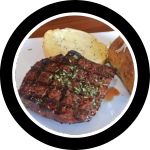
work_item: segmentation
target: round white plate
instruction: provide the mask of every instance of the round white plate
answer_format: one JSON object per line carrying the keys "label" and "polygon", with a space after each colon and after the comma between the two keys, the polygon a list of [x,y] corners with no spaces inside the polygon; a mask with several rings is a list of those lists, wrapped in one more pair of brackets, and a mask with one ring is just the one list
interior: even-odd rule
{"label": "round white plate", "polygon": [[[116,75],[112,81],[111,82],[109,87],[114,87],[119,90],[120,94],[119,96],[115,96],[113,100],[113,101],[105,103],[103,101],[99,110],[95,116],[94,116],[90,122],[85,122],[78,124],[60,124],[60,123],[50,119],[46,118],[43,117],[33,112],[29,109],[28,110],[31,116],[35,118],[39,123],[52,130],[63,133],[75,135],[79,134],[83,134],[91,132],[96,131],[105,127],[108,125],[117,118],[124,109],[129,101],[130,95],[126,88],[118,76]],[[43,38],[31,38],[26,41],[20,52],[17,63],[16,68],[16,82],[18,90],[26,73],[30,68],[32,66],[38,61],[44,58],[45,58],[43,52]],[[102,42],[108,46],[110,45],[110,41],[112,41],[116,39],[119,35],[114,31],[110,32],[94,33],[90,33],[95,36],[100,42]]]}

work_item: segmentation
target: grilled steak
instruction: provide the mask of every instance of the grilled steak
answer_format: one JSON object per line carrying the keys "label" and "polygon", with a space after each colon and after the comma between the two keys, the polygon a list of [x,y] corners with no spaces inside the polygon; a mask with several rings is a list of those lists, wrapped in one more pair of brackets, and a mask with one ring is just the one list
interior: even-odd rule
{"label": "grilled steak", "polygon": [[91,120],[91,119],[96,113],[100,106],[101,102],[104,98],[108,87],[116,72],[116,69],[103,65],[97,64],[86,59],[75,51],[71,50],[64,56],[60,54],[54,57],[46,58],[38,62],[29,70],[24,78],[19,90],[19,94],[24,105],[40,115],[44,116],[48,118],[53,119],[61,123],[76,123],[87,122]]}

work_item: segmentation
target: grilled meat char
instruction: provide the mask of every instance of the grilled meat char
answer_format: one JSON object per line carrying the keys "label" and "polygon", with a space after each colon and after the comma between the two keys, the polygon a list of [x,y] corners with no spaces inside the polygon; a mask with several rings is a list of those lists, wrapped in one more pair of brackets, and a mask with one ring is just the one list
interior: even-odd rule
{"label": "grilled meat char", "polygon": [[93,62],[86,59],[75,51],[71,50],[64,56],[60,54],[54,57],[46,58],[39,61],[29,70],[24,78],[19,90],[19,94],[24,105],[40,115],[44,116],[51,119],[55,120],[61,123],[76,123],[87,122],[91,120],[91,119],[96,113],[100,106],[101,102],[104,98],[110,83],[116,73],[116,69],[108,66],[97,64]]}

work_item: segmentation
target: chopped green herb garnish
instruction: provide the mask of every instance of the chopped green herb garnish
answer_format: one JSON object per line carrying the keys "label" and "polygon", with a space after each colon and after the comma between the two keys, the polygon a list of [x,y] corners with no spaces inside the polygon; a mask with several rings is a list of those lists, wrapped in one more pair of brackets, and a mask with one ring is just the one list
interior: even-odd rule
{"label": "chopped green herb garnish", "polygon": [[69,84],[68,87],[71,87]]}
{"label": "chopped green herb garnish", "polygon": [[64,81],[66,82],[64,83],[71,84],[70,80],[69,82],[67,77]]}
{"label": "chopped green herb garnish", "polygon": [[96,103],[93,103],[93,106],[96,107],[97,107]]}
{"label": "chopped green herb garnish", "polygon": [[102,82],[98,82],[101,84],[102,84]]}
{"label": "chopped green herb garnish", "polygon": [[93,43],[92,40],[91,43]]}
{"label": "chopped green herb garnish", "polygon": [[96,94],[95,91],[91,91],[89,92],[91,97],[92,96],[94,95],[92,94]]}
{"label": "chopped green herb garnish", "polygon": [[78,70],[75,71],[78,72]]}
{"label": "chopped green herb garnish", "polygon": [[70,53],[69,55],[71,55]]}
{"label": "chopped green herb garnish", "polygon": [[84,96],[84,98],[89,98],[85,96]]}
{"label": "chopped green herb garnish", "polygon": [[93,93],[94,94],[96,95],[96,92],[94,90]]}
{"label": "chopped green herb garnish", "polygon": [[63,71],[67,73],[66,70],[63,70]]}
{"label": "chopped green herb garnish", "polygon": [[59,74],[65,76],[66,75],[63,71],[62,73]]}
{"label": "chopped green herb garnish", "polygon": [[60,70],[58,69],[54,72],[58,72]]}
{"label": "chopped green herb garnish", "polygon": [[102,84],[105,86],[107,86],[107,84]]}
{"label": "chopped green herb garnish", "polygon": [[76,79],[75,78],[77,74],[74,74],[72,78],[72,79]]}
{"label": "chopped green herb garnish", "polygon": [[52,75],[48,78],[51,79],[52,79],[53,75]]}
{"label": "chopped green herb garnish", "polygon": [[70,80],[69,82],[68,80],[67,84],[71,84]]}
{"label": "chopped green herb garnish", "polygon": [[67,77],[64,81],[66,81],[64,82],[68,81],[68,79]]}
{"label": "chopped green herb garnish", "polygon": [[85,66],[84,69],[86,69]]}
{"label": "chopped green herb garnish", "polygon": [[79,84],[82,86],[82,85],[81,81]]}
{"label": "chopped green herb garnish", "polygon": [[64,85],[64,82],[61,82],[62,85]]}
{"label": "chopped green herb garnish", "polygon": [[80,87],[79,89],[76,87],[74,87],[76,90],[80,92],[81,91]]}
{"label": "chopped green herb garnish", "polygon": [[60,77],[57,75],[55,75],[55,80],[58,78]]}
{"label": "chopped green herb garnish", "polygon": [[74,55],[73,57],[76,59],[78,59],[78,56]]}
{"label": "chopped green herb garnish", "polygon": [[90,83],[88,87],[90,90],[91,88]]}
{"label": "chopped green herb garnish", "polygon": [[74,67],[72,66],[68,66],[73,72]]}
{"label": "chopped green herb garnish", "polygon": [[58,79],[59,83],[61,79]]}
{"label": "chopped green herb garnish", "polygon": [[77,91],[75,91],[73,92],[79,94],[79,92]]}
{"label": "chopped green herb garnish", "polygon": [[95,57],[95,52],[94,55]]}
{"label": "chopped green herb garnish", "polygon": [[33,49],[29,49],[27,50],[31,50]]}
{"label": "chopped green herb garnish", "polygon": [[89,92],[91,96],[93,96],[92,91]]}
{"label": "chopped green herb garnish", "polygon": [[84,79],[84,77],[83,77],[79,79]]}
{"label": "chopped green herb garnish", "polygon": [[54,85],[55,85],[55,81],[54,83],[51,84]]}
{"label": "chopped green herb garnish", "polygon": [[95,99],[93,99],[92,101],[94,104],[95,100]]}
{"label": "chopped green herb garnish", "polygon": [[68,75],[68,76],[72,76],[72,73],[71,73],[69,74]]}
{"label": "chopped green herb garnish", "polygon": [[71,62],[70,58],[69,61],[70,62]]}
{"label": "chopped green herb garnish", "polygon": [[99,79],[95,79],[96,83],[98,80]]}
{"label": "chopped green herb garnish", "polygon": [[98,87],[96,87],[96,92],[99,92]]}
{"label": "chopped green herb garnish", "polygon": [[88,80],[86,83],[90,84]]}
{"label": "chopped green herb garnish", "polygon": [[85,92],[87,90],[84,88],[82,88],[83,92]]}
{"label": "chopped green herb garnish", "polygon": [[54,66],[54,64],[51,65]]}

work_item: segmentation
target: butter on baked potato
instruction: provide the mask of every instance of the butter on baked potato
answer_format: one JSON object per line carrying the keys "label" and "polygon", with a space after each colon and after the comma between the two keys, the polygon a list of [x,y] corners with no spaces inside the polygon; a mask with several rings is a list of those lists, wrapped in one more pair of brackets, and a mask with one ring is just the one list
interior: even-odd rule
{"label": "butter on baked potato", "polygon": [[61,54],[66,55],[68,51],[73,50],[74,50],[80,53],[87,59],[100,64],[104,64],[108,54],[108,49],[106,45],[100,42],[92,35],[86,32],[70,28],[64,28],[66,29],[61,29],[49,30],[44,34],[43,43],[43,50],[45,57],[55,56],[56,55]]}
{"label": "butter on baked potato", "polygon": [[114,66],[112,67],[117,68],[117,73],[118,75],[121,79],[130,93],[132,93],[132,91],[134,83],[134,67],[132,58],[130,53],[128,47],[127,48],[122,38],[119,36],[118,38],[114,40],[114,41],[110,46],[108,52],[108,56],[111,66]]}

